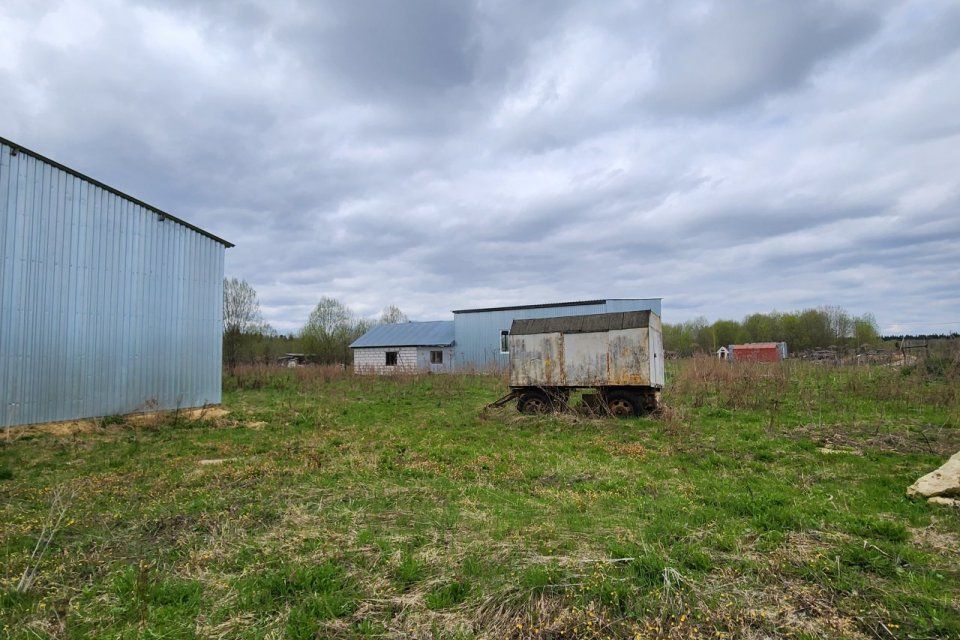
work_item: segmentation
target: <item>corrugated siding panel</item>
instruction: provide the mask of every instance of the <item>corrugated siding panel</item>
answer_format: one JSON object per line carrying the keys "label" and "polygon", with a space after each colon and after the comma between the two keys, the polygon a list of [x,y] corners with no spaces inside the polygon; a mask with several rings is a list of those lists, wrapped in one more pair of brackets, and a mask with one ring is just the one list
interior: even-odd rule
{"label": "corrugated siding panel", "polygon": [[223,245],[169,219],[164,222],[152,211],[23,152],[11,156],[11,147],[0,144],[0,409],[0,426],[57,421],[158,409],[195,407],[220,402]]}
{"label": "corrugated siding panel", "polygon": [[606,300],[605,307],[606,312],[625,312],[643,310],[649,310],[661,317],[661,311],[662,301],[657,298],[651,298],[649,299],[610,299]]}
{"label": "corrugated siding panel", "polygon": [[481,312],[458,313],[454,314],[455,332],[455,365],[458,370],[506,370],[509,364],[509,354],[500,352],[500,333],[504,330],[509,330],[514,319],[538,318],[618,312],[651,310],[659,315],[661,300],[657,299],[612,299],[600,304],[595,304]]}
{"label": "corrugated siding panel", "polygon": [[500,352],[500,331],[509,330],[513,320],[519,318],[540,318],[564,315],[579,315],[604,312],[604,304],[590,305],[507,310],[502,311],[459,313],[454,315],[455,331],[456,367],[460,370],[480,369],[506,370],[509,363],[508,354]]}
{"label": "corrugated siding panel", "polygon": [[732,360],[740,362],[779,362],[781,359],[781,351],[779,345],[775,343],[770,343],[769,346],[763,345],[734,345],[732,351]]}

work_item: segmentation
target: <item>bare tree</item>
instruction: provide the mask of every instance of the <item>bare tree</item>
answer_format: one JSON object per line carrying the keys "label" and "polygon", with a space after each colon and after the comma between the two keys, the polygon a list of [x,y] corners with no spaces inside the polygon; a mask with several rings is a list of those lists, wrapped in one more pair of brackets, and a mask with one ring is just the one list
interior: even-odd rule
{"label": "bare tree", "polygon": [[225,334],[230,332],[243,333],[253,333],[261,331],[264,326],[257,294],[254,288],[246,281],[235,278],[225,279],[223,289],[223,329]]}
{"label": "bare tree", "polygon": [[271,329],[263,320],[257,294],[254,288],[244,280],[233,278],[224,279],[223,287],[223,354],[225,363],[230,366],[234,366],[239,362],[245,346],[251,342],[251,337],[271,333]]}
{"label": "bare tree", "polygon": [[409,321],[407,315],[395,305],[391,305],[385,308],[384,308],[379,319],[379,324],[386,324],[405,323]]}

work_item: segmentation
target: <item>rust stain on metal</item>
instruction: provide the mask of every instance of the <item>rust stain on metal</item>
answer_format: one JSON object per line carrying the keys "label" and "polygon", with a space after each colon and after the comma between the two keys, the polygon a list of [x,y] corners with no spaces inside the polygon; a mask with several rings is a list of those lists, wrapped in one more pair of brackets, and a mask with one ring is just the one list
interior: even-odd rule
{"label": "rust stain on metal", "polygon": [[655,359],[662,358],[659,319],[650,323],[636,323],[624,328],[599,314],[588,319],[598,330],[587,330],[585,318],[571,320],[570,327],[566,327],[564,317],[534,322],[528,321],[517,334],[511,334],[511,386],[590,386],[611,385],[634,386],[663,386],[662,365]]}

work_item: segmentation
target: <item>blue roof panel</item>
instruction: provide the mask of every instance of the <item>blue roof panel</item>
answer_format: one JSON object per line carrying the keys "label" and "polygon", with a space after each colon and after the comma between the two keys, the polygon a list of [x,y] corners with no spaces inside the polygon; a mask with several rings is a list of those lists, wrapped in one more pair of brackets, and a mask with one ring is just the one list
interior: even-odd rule
{"label": "blue roof panel", "polygon": [[414,346],[451,346],[454,342],[454,321],[426,321],[424,322],[413,322],[379,325],[373,328],[351,344],[350,348],[387,347]]}

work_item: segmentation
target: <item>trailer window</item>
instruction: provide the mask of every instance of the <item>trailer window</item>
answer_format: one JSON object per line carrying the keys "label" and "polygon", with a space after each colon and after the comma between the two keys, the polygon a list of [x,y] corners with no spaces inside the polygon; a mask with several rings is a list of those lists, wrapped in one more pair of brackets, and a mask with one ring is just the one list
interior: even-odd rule
{"label": "trailer window", "polygon": [[443,364],[443,352],[439,350],[432,350],[430,353],[430,364]]}
{"label": "trailer window", "polygon": [[385,366],[396,366],[398,359],[398,352],[394,351],[386,351],[385,354]]}
{"label": "trailer window", "polygon": [[501,353],[509,353],[509,345],[508,341],[509,331],[507,330],[502,330],[500,333],[500,349]]}

